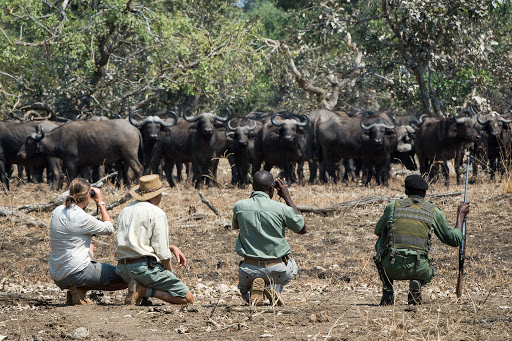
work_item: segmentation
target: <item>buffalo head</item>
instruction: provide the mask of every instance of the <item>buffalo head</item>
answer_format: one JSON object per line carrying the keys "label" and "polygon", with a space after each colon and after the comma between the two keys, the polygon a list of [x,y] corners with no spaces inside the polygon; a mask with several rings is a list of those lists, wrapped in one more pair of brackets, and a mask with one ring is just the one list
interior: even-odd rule
{"label": "buffalo head", "polygon": [[512,121],[504,118],[499,115],[493,115],[486,119],[482,119],[481,115],[478,113],[477,118],[478,123],[482,125],[484,131],[490,135],[496,136],[500,136],[504,130],[508,130],[510,128],[509,125]]}
{"label": "buffalo head", "polygon": [[366,117],[363,117],[360,122],[360,125],[364,132],[366,138],[375,144],[382,145],[386,136],[394,137],[396,140],[396,133],[395,129],[396,125],[396,118],[392,116],[393,124],[389,124],[385,119],[379,116],[370,116],[370,118]]}
{"label": "buffalo head", "polygon": [[138,121],[133,118],[133,114],[141,110],[136,110],[129,113],[129,120],[132,125],[140,129],[144,140],[147,141],[158,141],[159,139],[162,128],[168,128],[174,126],[177,122],[178,116],[175,112],[170,110],[165,111],[173,116],[173,121],[169,122],[164,121],[160,117],[156,116],[150,116],[146,117],[143,121]]}
{"label": "buffalo head", "polygon": [[470,119],[466,117],[461,118],[457,118],[453,115],[447,118],[448,122],[448,137],[454,139],[458,141],[472,142],[476,142],[480,137],[477,131],[473,127],[473,125]]}
{"label": "buffalo head", "polygon": [[210,112],[205,113],[195,116],[188,116],[184,111],[183,117],[186,121],[191,122],[196,122],[196,126],[198,130],[202,135],[206,137],[210,137],[213,135],[215,128],[222,128],[224,127],[223,123],[227,122],[232,116],[230,111],[227,108],[228,114],[224,117],[222,117]]}
{"label": "buffalo head", "polygon": [[23,160],[31,158],[40,153],[40,145],[42,140],[45,136],[44,129],[39,124],[36,128],[36,133],[32,133],[31,135],[27,137],[24,145],[20,149],[17,154],[18,158]]}
{"label": "buffalo head", "polygon": [[255,129],[256,127],[256,122],[253,120],[249,120],[252,121],[252,125],[250,126],[245,125],[236,127],[232,127],[231,125],[231,121],[228,122],[228,127],[234,143],[239,146],[243,146],[244,147],[248,145],[249,137],[249,132]]}
{"label": "buffalo head", "polygon": [[[279,134],[283,141],[287,143],[293,143],[297,135],[305,133],[304,128],[309,124],[310,120],[309,115],[300,115],[289,113],[278,113],[272,115],[270,120],[273,125],[280,128],[279,130]],[[276,117],[281,117],[285,119],[278,121],[275,120]]]}

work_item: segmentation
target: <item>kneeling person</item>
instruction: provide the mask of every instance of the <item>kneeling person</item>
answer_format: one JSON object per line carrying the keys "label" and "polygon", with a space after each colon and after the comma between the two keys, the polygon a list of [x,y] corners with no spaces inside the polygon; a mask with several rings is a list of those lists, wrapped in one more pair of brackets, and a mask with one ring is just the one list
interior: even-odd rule
{"label": "kneeling person", "polygon": [[[275,181],[271,173],[266,171],[259,171],[254,174],[253,181],[253,191],[249,199],[241,200],[234,205],[232,223],[233,229],[239,229],[239,234],[235,249],[238,254],[244,258],[240,263],[239,270],[239,283],[238,287],[245,301],[257,305],[263,305],[264,301],[263,294],[269,298],[271,302],[279,305],[283,304],[279,296],[283,290],[283,286],[289,283],[298,270],[295,261],[290,256],[291,249],[285,238],[285,230],[289,227],[294,233],[305,234],[304,219],[292,200],[285,181],[281,179]],[[284,199],[286,205],[272,199],[276,187],[280,197]]]}
{"label": "kneeling person", "polygon": [[169,244],[169,237],[168,222],[165,213],[159,206],[164,189],[158,175],[147,175],[139,178],[139,184],[130,191],[131,195],[138,200],[123,209],[118,217],[117,246],[115,258],[118,262],[117,272],[125,281],[129,282],[129,290],[125,300],[125,304],[134,304],[146,297],[155,297],[172,304],[186,304],[193,303],[194,297],[185,284],[173,274],[171,266],[171,252],[176,257],[177,263],[181,266],[186,266],[186,258],[179,248]]}
{"label": "kneeling person", "polygon": [[432,232],[444,243],[454,247],[459,246],[462,240],[462,234],[461,229],[464,218],[469,212],[470,208],[469,203],[459,204],[455,229],[451,228],[444,214],[432,203],[424,199],[428,185],[420,175],[410,175],[405,180],[405,193],[409,198],[391,201],[387,206],[383,215],[377,223],[374,233],[379,236],[378,240],[375,246],[376,250],[375,262],[383,285],[383,293],[380,305],[394,305],[394,297],[393,284],[394,280],[410,280],[408,299],[408,304],[414,305],[422,303],[421,286],[430,282],[434,275],[432,260],[428,255],[431,243]]}

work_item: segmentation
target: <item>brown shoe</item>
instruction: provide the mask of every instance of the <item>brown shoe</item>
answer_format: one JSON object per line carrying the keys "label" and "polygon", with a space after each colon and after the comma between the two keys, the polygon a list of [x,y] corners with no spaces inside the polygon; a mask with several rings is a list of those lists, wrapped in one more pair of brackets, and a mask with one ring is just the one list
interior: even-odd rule
{"label": "brown shoe", "polygon": [[[72,305],[86,305],[90,303],[91,301],[85,298],[85,296],[87,292],[87,290],[79,287],[71,286],[68,291],[66,303]],[[71,296],[71,300],[69,300],[69,296]]]}
{"label": "brown shoe", "polygon": [[264,279],[260,278],[258,278],[253,281],[252,286],[250,301],[251,306],[263,306],[264,304],[264,299],[263,295],[265,288],[265,283]]}
{"label": "brown shoe", "polygon": [[146,287],[134,280],[130,280],[128,288],[128,292],[125,299],[125,305],[134,305],[140,300],[144,297],[146,291]]}

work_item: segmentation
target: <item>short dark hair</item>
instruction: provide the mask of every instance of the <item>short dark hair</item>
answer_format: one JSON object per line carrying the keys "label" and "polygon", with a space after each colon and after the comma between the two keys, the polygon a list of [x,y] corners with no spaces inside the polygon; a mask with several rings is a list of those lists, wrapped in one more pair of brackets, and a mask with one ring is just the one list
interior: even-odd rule
{"label": "short dark hair", "polygon": [[274,181],[273,175],[269,172],[264,170],[260,170],[253,175],[253,190],[256,191],[260,191],[267,192],[273,187]]}

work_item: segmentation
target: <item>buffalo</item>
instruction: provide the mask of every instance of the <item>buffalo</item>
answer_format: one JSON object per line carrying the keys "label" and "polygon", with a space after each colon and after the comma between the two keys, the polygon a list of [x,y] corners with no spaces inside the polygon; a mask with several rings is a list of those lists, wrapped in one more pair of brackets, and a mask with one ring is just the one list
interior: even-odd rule
{"label": "buffalo", "polygon": [[25,143],[19,150],[17,155],[21,159],[26,160],[37,156],[56,157],[61,159],[68,173],[69,180],[73,180],[77,175],[77,170],[91,166],[104,165],[111,165],[118,161],[122,161],[124,168],[123,172],[125,185],[129,185],[128,168],[132,170],[137,178],[142,175],[142,166],[138,159],[143,160],[142,137],[139,131],[128,122],[124,120],[102,120],[98,121],[75,121],[69,122],[45,134],[44,128],[39,128],[37,133],[27,137]]}
{"label": "buffalo", "polygon": [[235,121],[238,125],[243,122],[241,120],[233,119],[228,122],[228,129],[231,131],[227,134],[228,158],[232,164],[233,176],[233,180],[237,183],[240,188],[244,188],[247,183],[249,183],[248,178],[249,170],[252,160],[252,156],[254,156],[254,138],[250,138],[250,134],[256,129],[257,125],[256,121],[250,120],[252,124],[248,125],[244,124],[233,127],[231,123]]}
{"label": "buffalo", "polygon": [[271,114],[270,120],[267,121],[258,132],[255,138],[255,153],[252,172],[258,171],[264,162],[264,170],[270,171],[275,166],[281,168],[284,173],[284,177],[291,182],[295,181],[295,176],[293,172],[293,165],[297,163],[297,179],[302,185],[303,181],[303,166],[307,156],[307,148],[308,138],[307,127],[310,121],[309,115],[299,115],[286,112]]}
{"label": "buffalo", "polygon": [[42,166],[47,165],[47,174],[50,181],[51,189],[56,190],[59,188],[60,178],[60,164],[58,159],[45,157],[34,157],[30,159],[25,159],[21,158],[17,155],[19,150],[25,142],[26,138],[36,131],[37,126],[39,125],[48,131],[50,131],[60,126],[54,122],[46,121],[33,121],[24,123],[6,122],[0,122],[0,178],[5,189],[9,190],[9,184],[8,175],[10,175],[10,170],[13,164],[18,164],[18,170],[21,170],[23,166],[27,166],[29,181],[31,175],[29,172],[32,167]]}
{"label": "buffalo", "polygon": [[360,126],[363,131],[361,138],[361,153],[363,174],[362,181],[364,185],[369,185],[373,174],[378,185],[382,184],[387,187],[390,175],[391,155],[395,152],[398,141],[396,131],[396,121],[394,117],[390,119],[387,114],[382,113],[377,115],[368,115],[360,119]]}
{"label": "buffalo", "polygon": [[477,121],[482,127],[482,137],[485,137],[485,141],[481,141],[487,146],[487,158],[489,162],[490,180],[494,180],[496,171],[499,169],[502,173],[509,163],[511,156],[511,144],[512,140],[510,123],[512,123],[512,119],[506,119],[499,115],[492,115],[484,119],[479,113],[477,116]]}
{"label": "buffalo", "polygon": [[445,176],[445,184],[449,186],[449,176],[448,161],[455,158],[454,167],[456,172],[457,184],[461,185],[460,170],[461,160],[463,155],[462,150],[466,144],[476,142],[479,138],[478,133],[474,130],[470,119],[466,118],[456,118],[454,115],[449,117],[441,119],[426,120],[417,130],[415,140],[415,148],[420,167],[420,171],[423,176],[429,174],[429,178],[433,179],[433,172],[429,172],[431,166],[433,168],[435,162],[441,162],[441,169]]}
{"label": "buffalo", "polygon": [[144,158],[148,163],[145,168],[145,173],[148,173],[150,169],[149,163],[151,159],[153,149],[156,143],[160,138],[161,132],[167,129],[173,127],[177,123],[178,119],[178,115],[173,111],[167,109],[166,113],[170,113],[173,117],[173,118],[170,122],[163,120],[158,116],[149,116],[145,118],[141,121],[136,120],[133,116],[138,110],[136,110],[129,113],[129,122],[140,130],[142,135],[144,150]]}

